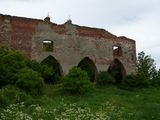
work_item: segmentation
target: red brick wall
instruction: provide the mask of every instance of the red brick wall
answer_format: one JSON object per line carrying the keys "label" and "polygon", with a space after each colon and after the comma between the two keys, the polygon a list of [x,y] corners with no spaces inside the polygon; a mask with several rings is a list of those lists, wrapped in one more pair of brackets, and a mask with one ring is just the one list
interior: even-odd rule
{"label": "red brick wall", "polygon": [[[36,20],[24,18],[17,17],[13,17],[4,15],[0,15],[0,43],[5,44],[11,47],[11,48],[21,50],[25,52],[29,58],[31,57],[32,47],[32,38],[35,33],[36,29],[37,24],[38,26],[38,21]],[[7,32],[6,30],[7,27]]]}
{"label": "red brick wall", "polygon": [[[4,43],[9,45],[12,49],[13,48],[24,51],[27,55],[30,59],[31,58],[32,48],[32,40],[34,36],[36,33],[36,29],[39,23],[39,22],[43,22],[43,20],[32,19],[19,17],[2,15],[0,13],[0,43]],[[77,36],[82,37],[91,37],[97,39],[95,40],[103,39],[112,41],[113,45],[115,44],[119,44],[119,43],[123,45],[123,44],[127,45],[129,49],[127,52],[123,53],[122,59],[124,59],[124,61],[135,64],[136,62],[136,58],[135,41],[127,38],[125,37],[118,37],[114,35],[103,29],[92,28],[86,27],[82,27],[77,25],[73,25],[76,27],[76,31]],[[49,23],[50,27],[54,30],[53,31],[61,35],[67,35],[69,36],[71,34],[67,34],[66,28],[65,25],[67,24],[59,25],[53,23]],[[7,29],[9,30],[5,31],[5,27],[9,27]],[[130,60],[131,56],[133,57],[132,61]],[[6,20],[8,21],[10,22],[6,22]],[[129,55],[128,53],[129,51]]]}
{"label": "red brick wall", "polygon": [[5,21],[5,16],[1,15],[0,16],[0,43],[8,45],[9,43],[8,44],[10,37],[10,33],[8,29],[7,31],[8,27],[7,23],[5,23],[4,19]]}
{"label": "red brick wall", "polygon": [[29,57],[31,57],[32,47],[32,38],[35,33],[37,24],[38,24],[38,22],[34,20],[24,19],[13,17],[11,20],[11,29],[12,27],[11,36],[11,43],[10,43],[12,48],[13,48],[24,51],[27,55]]}
{"label": "red brick wall", "polygon": [[116,37],[116,36],[103,29],[91,28],[87,27],[83,27],[77,26],[77,30],[79,35],[81,36],[85,36],[90,37],[99,38],[112,39]]}

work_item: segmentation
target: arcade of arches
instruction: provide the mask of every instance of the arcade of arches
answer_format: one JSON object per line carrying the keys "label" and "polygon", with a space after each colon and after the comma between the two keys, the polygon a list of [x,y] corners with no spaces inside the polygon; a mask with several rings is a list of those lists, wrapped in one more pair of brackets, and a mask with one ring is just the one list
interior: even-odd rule
{"label": "arcade of arches", "polygon": [[[47,76],[49,77],[44,81],[47,83],[53,83],[59,80],[59,79],[62,74],[62,68],[60,64],[54,57],[50,55],[51,56],[49,56],[42,61],[41,64],[45,64],[53,68],[54,72],[51,76]],[[121,83],[124,78],[124,77],[126,73],[125,69],[122,63],[117,59],[116,59],[112,61],[108,69],[108,72],[115,78],[116,82],[117,83]],[[82,59],[77,66],[78,67],[87,72],[91,82],[95,82],[96,81],[96,77],[98,72],[94,62],[88,57],[86,57]]]}

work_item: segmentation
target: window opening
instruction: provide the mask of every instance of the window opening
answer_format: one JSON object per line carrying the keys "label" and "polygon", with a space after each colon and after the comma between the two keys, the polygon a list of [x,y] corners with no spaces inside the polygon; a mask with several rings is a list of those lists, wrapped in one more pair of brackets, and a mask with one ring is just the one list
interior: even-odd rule
{"label": "window opening", "polygon": [[113,55],[116,56],[122,56],[122,48],[119,46],[113,46]]}
{"label": "window opening", "polygon": [[46,51],[53,51],[53,41],[49,40],[44,40],[43,43],[43,50]]}

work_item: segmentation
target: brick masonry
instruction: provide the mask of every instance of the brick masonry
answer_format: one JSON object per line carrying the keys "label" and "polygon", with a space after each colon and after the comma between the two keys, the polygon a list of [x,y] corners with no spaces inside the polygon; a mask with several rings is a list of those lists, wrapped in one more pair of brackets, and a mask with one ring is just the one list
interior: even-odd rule
{"label": "brick masonry", "polygon": [[[72,24],[72,20],[69,20],[65,23],[61,25],[58,25],[49,21],[49,19],[42,20],[5,15],[0,14],[0,43],[8,46],[12,48],[24,51],[29,59],[34,59],[40,62],[50,55],[54,57],[58,61],[61,66],[62,70],[64,74],[68,72],[71,67],[76,66],[83,58],[87,57],[91,59],[94,63],[98,71],[102,71],[107,70],[114,59],[118,59],[123,65],[127,74],[135,73],[136,67],[136,52],[135,41],[131,39],[124,37],[125,36],[118,37],[103,29],[100,29],[80,26]],[[53,41],[53,51],[44,51],[43,46],[43,41],[45,40]],[[122,55],[117,55],[113,54],[113,46],[119,46],[122,51]]]}

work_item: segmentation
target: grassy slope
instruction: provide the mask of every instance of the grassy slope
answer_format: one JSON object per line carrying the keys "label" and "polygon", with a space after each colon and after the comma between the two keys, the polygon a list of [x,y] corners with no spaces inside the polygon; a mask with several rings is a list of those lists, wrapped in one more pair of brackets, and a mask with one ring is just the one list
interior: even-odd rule
{"label": "grassy slope", "polygon": [[[33,104],[37,104],[37,103],[41,105],[41,107],[48,111],[55,108],[60,108],[62,104],[60,103],[67,104],[71,104],[75,103],[77,106],[90,108],[93,114],[98,111],[100,107],[107,102],[110,103],[106,105],[112,104],[111,105],[111,107],[103,109],[101,110],[108,110],[112,112],[117,112],[116,109],[119,109],[123,114],[118,118],[121,120],[159,120],[160,118],[160,88],[150,88],[134,91],[132,91],[122,90],[114,86],[107,87],[102,89],[95,89],[92,93],[81,96],[66,95],[60,91],[59,92],[60,86],[46,86],[45,93],[45,95],[40,97],[36,97],[35,99],[30,101]],[[26,113],[30,114],[30,110],[32,112],[29,107],[26,107],[24,111],[28,111]],[[112,106],[116,108],[112,110]],[[45,119],[51,119],[51,117],[49,117]],[[116,115],[118,114],[113,114],[113,117]],[[116,120],[118,119],[113,119]]]}
{"label": "grassy slope", "polygon": [[[90,94],[83,96],[75,96],[65,95],[61,93],[57,92],[56,93],[57,88],[50,87],[48,86],[46,90],[47,96],[51,96],[50,97],[44,98],[45,100],[44,104],[49,104],[47,105],[51,107],[54,106],[59,106],[60,101],[62,101],[62,100],[66,103],[76,103],[81,106],[88,106],[92,109],[90,110],[96,111],[99,107],[99,106],[107,101],[118,107],[124,107],[124,111],[127,113],[129,113],[133,114],[132,118],[130,119],[144,120],[142,119],[147,120],[156,119],[156,120],[160,119],[160,89],[155,88],[151,88],[134,91],[132,91],[122,90],[114,86],[102,89],[97,89],[95,90]],[[126,117],[127,119],[127,116],[123,116]]]}

